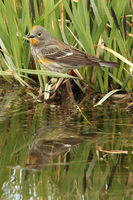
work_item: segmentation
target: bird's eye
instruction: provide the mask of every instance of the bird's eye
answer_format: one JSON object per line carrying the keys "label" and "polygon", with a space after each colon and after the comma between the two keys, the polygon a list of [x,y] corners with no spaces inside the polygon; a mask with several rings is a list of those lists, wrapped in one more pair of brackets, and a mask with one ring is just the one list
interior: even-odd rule
{"label": "bird's eye", "polygon": [[41,36],[41,32],[40,31],[37,35],[40,37]]}

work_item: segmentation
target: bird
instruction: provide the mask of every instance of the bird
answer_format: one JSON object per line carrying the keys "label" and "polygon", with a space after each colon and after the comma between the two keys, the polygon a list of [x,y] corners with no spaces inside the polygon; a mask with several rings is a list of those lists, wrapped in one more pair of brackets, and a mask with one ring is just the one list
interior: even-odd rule
{"label": "bird", "polygon": [[35,62],[39,63],[44,70],[49,71],[62,73],[66,73],[71,70],[78,69],[81,67],[86,66],[94,66],[99,67],[97,66],[110,67],[119,67],[118,63],[114,62],[106,61],[100,59],[74,47],[65,43],[54,37],[52,37],[48,30],[43,27],[39,25],[36,25],[31,28],[29,36],[24,37],[29,41],[30,45],[31,53],[35,61]]}

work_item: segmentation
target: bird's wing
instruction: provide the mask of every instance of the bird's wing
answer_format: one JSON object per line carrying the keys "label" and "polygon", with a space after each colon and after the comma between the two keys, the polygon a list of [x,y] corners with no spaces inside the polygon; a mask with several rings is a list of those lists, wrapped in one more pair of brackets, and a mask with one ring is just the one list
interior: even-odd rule
{"label": "bird's wing", "polygon": [[84,52],[79,50],[64,43],[58,42],[57,40],[55,41],[48,44],[48,45],[41,49],[42,58],[43,57],[44,57],[51,60],[58,62],[64,63],[70,65],[76,66],[85,65],[99,65],[98,62],[101,61],[97,58],[89,55]]}

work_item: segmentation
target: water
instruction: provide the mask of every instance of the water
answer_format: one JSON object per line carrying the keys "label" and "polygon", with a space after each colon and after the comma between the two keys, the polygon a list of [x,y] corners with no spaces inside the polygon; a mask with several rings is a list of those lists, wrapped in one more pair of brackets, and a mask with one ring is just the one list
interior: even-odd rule
{"label": "water", "polygon": [[4,94],[0,102],[1,106],[0,111],[0,193],[0,199],[5,200],[41,200],[97,200],[101,199],[116,200],[126,200],[133,199],[133,157],[132,153],[133,139],[133,119],[132,114],[125,110],[123,106],[108,103],[100,107],[93,108],[89,103],[82,107],[82,113],[75,107],[46,105],[42,103],[32,103],[29,99],[25,98],[20,94],[23,92],[18,89],[14,91]]}

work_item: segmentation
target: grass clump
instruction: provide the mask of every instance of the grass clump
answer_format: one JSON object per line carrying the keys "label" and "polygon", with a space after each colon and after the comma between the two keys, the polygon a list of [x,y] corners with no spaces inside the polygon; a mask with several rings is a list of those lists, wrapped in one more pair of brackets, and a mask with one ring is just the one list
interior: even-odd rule
{"label": "grass clump", "polygon": [[106,92],[111,89],[121,89],[128,92],[132,90],[132,83],[133,85],[132,74],[133,65],[131,62],[133,55],[133,51],[131,51],[133,42],[132,15],[133,4],[131,0],[122,0],[121,2],[113,0],[109,1],[104,0],[100,1],[96,0],[84,1],[52,0],[54,1],[40,0],[36,1],[18,0],[7,0],[3,1],[0,1],[0,44],[1,48],[0,71],[0,75],[4,77],[7,81],[11,82],[13,77],[22,84],[30,87],[28,80],[29,80],[29,74],[32,73],[37,75],[39,81],[39,85],[44,88],[46,84],[46,75],[55,76],[60,76],[69,77],[66,75],[49,73],[40,70],[40,66],[36,66],[37,71],[33,71],[33,67],[30,61],[29,45],[23,38],[29,31],[32,25],[38,24],[43,26],[50,31],[52,35],[80,49],[84,50],[91,55],[95,55],[105,60],[116,61],[120,63],[120,67],[117,69],[100,68],[84,67],[80,69],[80,72],[90,87],[99,92]]}

